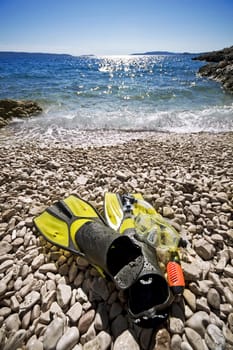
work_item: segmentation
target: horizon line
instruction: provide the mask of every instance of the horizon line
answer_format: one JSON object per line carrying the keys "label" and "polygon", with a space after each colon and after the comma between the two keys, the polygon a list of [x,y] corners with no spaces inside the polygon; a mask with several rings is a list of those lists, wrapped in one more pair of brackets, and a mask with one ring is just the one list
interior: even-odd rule
{"label": "horizon line", "polygon": [[[138,52],[119,54],[116,53],[112,54],[97,54],[93,53],[79,54],[63,52],[59,52],[41,51],[35,51],[15,50],[1,50],[0,48],[0,53],[6,53],[33,54],[38,54],[59,55],[64,55],[76,57],[87,56],[94,56],[98,57],[101,56],[131,56],[136,55],[134,56],[141,55],[153,55],[153,52],[156,56],[156,52],[163,54],[178,54],[176,55],[183,54],[199,54],[209,52],[211,51],[197,51],[193,52],[189,51],[179,51],[159,50],[144,51],[142,52],[138,51]],[[212,50],[215,51],[217,50]]]}

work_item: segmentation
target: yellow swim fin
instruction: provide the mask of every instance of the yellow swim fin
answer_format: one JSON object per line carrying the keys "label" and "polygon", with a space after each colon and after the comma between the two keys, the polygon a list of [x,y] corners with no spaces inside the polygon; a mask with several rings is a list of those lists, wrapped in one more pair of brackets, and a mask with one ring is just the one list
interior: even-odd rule
{"label": "yellow swim fin", "polygon": [[116,231],[118,231],[122,223],[124,216],[123,206],[122,201],[120,195],[116,193],[106,192],[104,198],[104,213],[106,221],[109,227],[110,227]]}
{"label": "yellow swim fin", "polygon": [[75,195],[71,195],[63,200],[59,201],[55,203],[50,207],[46,209],[43,213],[34,219],[34,223],[37,229],[44,237],[48,241],[53,244],[71,252],[83,256],[84,254],[80,250],[77,244],[75,237],[78,230],[85,224],[89,222],[95,221],[99,221],[105,224],[103,219],[97,211],[87,202]]}
{"label": "yellow swim fin", "polygon": [[109,227],[117,231],[121,234],[128,232],[135,229],[135,218],[140,214],[155,214],[156,212],[154,208],[150,204],[145,201],[140,193],[129,194],[119,195],[121,194],[106,192],[104,198],[104,211],[105,219]]}
{"label": "yellow swim fin", "polygon": [[51,243],[71,252],[84,257],[103,275],[104,270],[113,280],[119,289],[126,289],[132,285],[143,268],[144,262],[140,246],[128,237],[121,235],[107,225],[104,220],[89,203],[74,195],[72,195],[67,198],[57,202],[48,208],[40,215],[34,219],[34,223],[38,231]]}

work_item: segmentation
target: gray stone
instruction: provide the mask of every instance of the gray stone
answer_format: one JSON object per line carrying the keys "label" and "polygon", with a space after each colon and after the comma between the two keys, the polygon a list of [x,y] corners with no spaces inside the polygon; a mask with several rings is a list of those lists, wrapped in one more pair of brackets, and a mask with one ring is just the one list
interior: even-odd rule
{"label": "gray stone", "polygon": [[115,175],[116,175],[117,178],[122,181],[127,181],[132,175],[133,174],[129,171],[126,171],[124,172],[120,170],[117,170]]}
{"label": "gray stone", "polygon": [[164,206],[163,209],[163,216],[171,219],[174,218],[174,211],[171,207],[167,206]]}
{"label": "gray stone", "polygon": [[209,316],[206,312],[202,311],[198,311],[190,317],[186,323],[186,326],[194,330],[198,333],[203,337],[205,333],[205,330],[209,323]]}
{"label": "gray stone", "polygon": [[[182,339],[181,339],[180,335],[176,334],[174,334],[171,339],[171,349],[174,350],[180,350],[181,346]],[[158,350],[160,350],[159,347]]]}
{"label": "gray stone", "polygon": [[228,319],[227,319],[229,327],[232,333],[233,333],[233,313],[232,312],[228,315]]}
{"label": "gray stone", "polygon": [[83,346],[80,344],[78,344],[74,346],[72,350],[83,350]]}
{"label": "gray stone", "polygon": [[76,181],[75,179],[76,183],[77,183],[81,185],[86,185],[86,184],[88,181],[88,177],[87,177],[82,174],[80,175],[77,177],[76,176]]}
{"label": "gray stone", "polygon": [[193,234],[195,234],[197,232],[197,228],[196,225],[192,224],[188,227],[188,231]]}
{"label": "gray stone", "polygon": [[40,254],[34,258],[31,265],[34,270],[38,269],[40,266],[44,264],[44,259],[45,261],[44,254]]}
{"label": "gray stone", "polygon": [[[111,337],[107,332],[103,331],[101,331],[95,338],[84,344],[83,349],[84,350],[105,350],[109,349],[109,348],[111,344]],[[132,348],[131,350],[133,350]]]}
{"label": "gray stone", "polygon": [[94,322],[92,322],[92,323],[88,329],[86,333],[82,334],[81,338],[80,339],[80,343],[83,344],[88,342],[96,337],[96,331],[94,326]]}
{"label": "gray stone", "polygon": [[88,298],[85,292],[80,288],[78,288],[77,291],[76,296],[76,300],[82,304],[88,301]]}
{"label": "gray stone", "polygon": [[[14,239],[11,244],[12,244],[13,247],[16,248],[24,244],[24,239],[20,237],[19,237],[15,239]],[[27,262],[26,261],[26,255],[23,259],[23,261]],[[29,261],[31,261],[31,257],[29,257]]]}
{"label": "gray stone", "polygon": [[202,297],[196,300],[196,307],[198,311],[203,311],[209,314],[210,312],[210,308],[207,301],[207,298],[203,297]]}
{"label": "gray stone", "polygon": [[30,310],[23,316],[21,324],[21,328],[26,329],[28,329],[29,323],[30,325],[31,317],[31,310]]}
{"label": "gray stone", "polygon": [[190,291],[196,295],[201,295],[202,293],[201,294],[200,289],[198,285],[196,284],[198,283],[192,282],[189,284],[189,287]]}
{"label": "gray stone", "polygon": [[7,260],[3,262],[0,264],[0,273],[5,273],[9,268],[13,266],[13,260]]}
{"label": "gray stone", "polygon": [[55,281],[51,280],[47,280],[46,283],[46,287],[48,292],[49,291],[56,290],[56,285]]}
{"label": "gray stone", "polygon": [[220,296],[217,290],[213,288],[210,288],[210,289],[207,294],[207,298],[208,304],[214,308],[215,309],[219,309],[220,307],[220,305],[221,301]]}
{"label": "gray stone", "polygon": [[22,283],[22,278],[20,275],[16,280],[14,284],[14,289],[17,291],[21,289],[22,287],[23,281]]}
{"label": "gray stone", "polygon": [[49,310],[52,314],[62,314],[63,312],[61,308],[58,304],[57,302],[53,302],[50,307]]}
{"label": "gray stone", "polygon": [[4,317],[5,318],[11,314],[11,308],[9,307],[1,307],[0,310],[0,317]]}
{"label": "gray stone", "polygon": [[185,333],[188,340],[193,349],[194,350],[205,350],[202,338],[201,337],[197,332],[190,328],[186,327],[185,328]]}
{"label": "gray stone", "polygon": [[140,350],[140,348],[138,344],[133,336],[129,330],[125,330],[122,334],[118,336],[114,343],[113,350]]}
{"label": "gray stone", "polygon": [[59,284],[57,287],[57,301],[61,308],[66,308],[68,305],[71,299],[72,292],[71,291],[71,287],[68,285],[63,284]]}
{"label": "gray stone", "polygon": [[169,324],[169,328],[171,333],[174,334],[182,334],[184,329],[184,325],[182,320],[178,318],[174,317],[170,317]]}
{"label": "gray stone", "polygon": [[19,293],[21,297],[25,297],[33,288],[34,281],[33,280],[29,280],[20,290]]}
{"label": "gray stone", "polygon": [[226,234],[227,236],[230,241],[233,241],[233,228],[232,228],[228,230],[227,229]]}
{"label": "gray stone", "polygon": [[40,305],[36,304],[37,305],[34,305],[33,309],[32,307],[31,319],[32,323],[35,319],[39,318],[41,310],[40,309]]}
{"label": "gray stone", "polygon": [[226,257],[222,257],[218,262],[216,266],[215,267],[215,271],[218,273],[222,273],[227,263],[227,261]]}
{"label": "gray stone", "polygon": [[170,346],[171,340],[169,332],[164,328],[161,329],[160,328],[156,334],[155,341],[155,345],[153,350],[171,350]]}
{"label": "gray stone", "polygon": [[194,263],[187,263],[182,261],[181,263],[184,274],[185,280],[188,281],[193,281],[195,282],[199,280],[202,273],[202,271],[200,267],[197,263],[193,262]]}
{"label": "gray stone", "polygon": [[43,350],[43,345],[41,341],[36,338],[36,336],[32,336],[34,337],[30,338],[27,344],[27,350]]}
{"label": "gray stone", "polygon": [[192,204],[190,207],[190,209],[193,215],[197,217],[199,217],[201,213],[201,209],[200,205],[196,204]]}
{"label": "gray stone", "polygon": [[207,280],[200,280],[202,281],[197,281],[198,285],[198,286],[200,290],[201,295],[205,294],[203,295],[206,295],[207,294],[209,289],[214,285],[213,281]]}
{"label": "gray stone", "polygon": [[[1,327],[0,330],[0,349],[3,350],[5,344],[6,338],[7,340],[6,333],[7,333],[5,327]],[[1,318],[2,320],[2,315]]]}
{"label": "gray stone", "polygon": [[222,328],[224,324],[224,323],[214,312],[210,312],[209,316],[210,318],[210,324],[214,324],[220,328]]}
{"label": "gray stone", "polygon": [[94,319],[95,315],[95,311],[93,309],[91,310],[90,310],[84,314],[83,314],[79,320],[78,324],[78,328],[80,332],[80,334],[82,334],[86,333],[89,327]]}
{"label": "gray stone", "polygon": [[220,280],[219,275],[215,273],[211,272],[209,272],[208,276],[210,280],[212,280],[214,284],[215,289],[216,289],[221,292],[222,292],[222,291],[224,287]]}
{"label": "gray stone", "polygon": [[201,258],[205,260],[211,260],[215,253],[215,249],[213,245],[209,243],[204,239],[199,239],[201,240],[196,241],[194,246],[197,253]]}
{"label": "gray stone", "polygon": [[62,318],[58,317],[57,317],[49,324],[45,331],[43,338],[44,339],[43,342],[44,350],[54,350],[59,340],[62,336],[64,331],[64,322]]}
{"label": "gray stone", "polygon": [[19,330],[15,333],[9,338],[8,339],[4,347],[4,350],[18,350],[23,344],[27,334],[26,331],[27,330]]}
{"label": "gray stone", "polygon": [[223,331],[223,335],[226,341],[226,343],[227,343],[233,346],[233,334],[229,328],[224,325],[222,331]]}
{"label": "gray stone", "polygon": [[195,294],[194,294],[188,289],[184,289],[184,291],[183,295],[185,300],[189,306],[192,310],[193,311],[197,310],[196,309],[196,298]]}
{"label": "gray stone", "polygon": [[205,341],[210,350],[224,350],[225,348],[225,339],[222,332],[216,325],[210,324],[207,328],[207,330],[205,336]]}
{"label": "gray stone", "polygon": [[15,208],[9,208],[11,209],[6,209],[6,210],[2,212],[2,219],[3,221],[7,221],[8,222],[16,213],[16,212]]}
{"label": "gray stone", "polygon": [[215,197],[217,198],[215,199],[221,202],[221,203],[228,202],[228,198],[227,193],[223,192],[218,192]]}
{"label": "gray stone", "polygon": [[57,271],[57,267],[55,263],[46,263],[48,264],[44,264],[39,267],[39,272],[44,273],[51,272],[56,273]]}
{"label": "gray stone", "polygon": [[193,311],[191,309],[188,305],[185,305],[185,318],[188,319],[193,315]]}
{"label": "gray stone", "polygon": [[44,334],[46,327],[45,325],[39,322],[35,322],[34,325],[35,323],[35,331],[34,331],[36,336],[38,337],[43,334]]}
{"label": "gray stone", "polygon": [[108,326],[109,321],[108,318],[108,314],[107,310],[106,305],[105,303],[102,303],[98,304],[97,310],[94,321],[95,329],[98,330],[105,330]]}
{"label": "gray stone", "polygon": [[211,236],[211,240],[215,242],[213,243],[223,243],[224,241],[224,237],[223,239],[222,235],[218,234],[214,234],[212,235]]}
{"label": "gray stone", "polygon": [[77,275],[78,269],[78,268],[75,262],[73,262],[70,267],[68,274],[69,280],[70,283],[74,282],[75,279]]}
{"label": "gray stone", "polygon": [[186,342],[182,342],[181,345],[181,350],[193,350],[193,349],[189,343],[185,341]]}
{"label": "gray stone", "polygon": [[0,250],[0,256],[3,256],[5,254],[10,253],[12,249],[12,245],[8,242],[4,240],[1,241]]}
{"label": "gray stone", "polygon": [[14,332],[18,331],[19,328],[21,323],[19,318],[18,314],[12,314],[5,319],[5,324],[6,328],[8,331],[12,331]]}
{"label": "gray stone", "polygon": [[72,327],[67,329],[63,335],[59,340],[56,346],[56,350],[70,350],[78,343],[79,337],[79,331],[77,327]]}
{"label": "gray stone", "polygon": [[232,267],[229,263],[225,268],[224,270],[224,274],[229,277],[232,278],[233,278],[233,265]]}
{"label": "gray stone", "polygon": [[39,319],[40,323],[47,325],[51,322],[51,311],[49,310],[47,311],[43,313],[42,312]]}
{"label": "gray stone", "polygon": [[6,293],[7,289],[7,283],[3,281],[0,281],[0,295],[2,295]]}
{"label": "gray stone", "polygon": [[48,291],[45,295],[42,296],[42,301],[41,305],[42,309],[44,312],[47,311],[55,300],[56,296],[56,291],[54,290],[50,290],[52,291]]}
{"label": "gray stone", "polygon": [[230,304],[233,304],[233,293],[230,289],[229,287],[224,287],[224,288],[223,292],[227,302]]}
{"label": "gray stone", "polygon": [[82,257],[77,257],[76,262],[79,268],[83,269],[89,266],[89,262],[84,258]]}
{"label": "gray stone", "polygon": [[77,322],[81,316],[82,312],[82,305],[78,302],[77,302],[68,310],[67,315],[70,319],[73,324]]}
{"label": "gray stone", "polygon": [[24,300],[20,305],[20,310],[26,311],[32,308],[40,299],[40,293],[36,291],[31,291],[30,293],[25,296]]}
{"label": "gray stone", "polygon": [[74,281],[74,283],[73,281],[75,287],[79,287],[81,286],[83,282],[85,277],[83,271],[80,271],[77,275]]}
{"label": "gray stone", "polygon": [[233,311],[233,304],[231,303],[232,304],[226,303],[222,303],[224,304],[220,304],[220,309],[221,315],[225,320],[225,316],[226,316]]}

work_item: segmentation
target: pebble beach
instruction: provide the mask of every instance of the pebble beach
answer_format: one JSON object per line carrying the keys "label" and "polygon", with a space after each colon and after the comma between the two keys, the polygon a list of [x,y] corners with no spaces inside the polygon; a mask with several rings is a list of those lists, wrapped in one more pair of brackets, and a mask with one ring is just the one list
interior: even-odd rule
{"label": "pebble beach", "polygon": [[[25,139],[2,130],[0,152],[0,325],[0,350],[109,350],[229,350],[233,348],[233,133],[198,133],[194,134],[158,133],[119,133],[115,143],[116,135],[109,132],[82,134],[70,139],[48,137],[44,141],[38,137]],[[125,294],[117,290],[112,282],[99,276],[98,272],[83,259],[49,244],[37,233],[33,225],[33,219],[52,203],[73,193],[90,202],[102,213],[104,192],[140,192],[188,241],[188,247],[180,253],[186,283],[184,294],[173,303],[168,322],[158,329],[143,329],[131,324],[128,318]]]}

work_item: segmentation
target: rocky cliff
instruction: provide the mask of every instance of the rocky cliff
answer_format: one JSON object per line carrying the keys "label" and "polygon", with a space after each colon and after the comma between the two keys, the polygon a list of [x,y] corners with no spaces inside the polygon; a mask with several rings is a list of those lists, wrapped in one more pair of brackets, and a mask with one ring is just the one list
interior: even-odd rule
{"label": "rocky cliff", "polygon": [[222,50],[216,51],[203,54],[192,59],[199,60],[209,62],[207,65],[205,65],[199,69],[199,73],[203,76],[213,79],[222,83],[224,89],[229,92],[233,94],[233,46],[229,47]]}
{"label": "rocky cliff", "polygon": [[20,101],[8,99],[2,99],[4,100],[0,100],[0,128],[8,124],[13,117],[22,118],[31,117],[29,116],[36,115],[42,112],[42,108],[35,102],[31,101]]}

